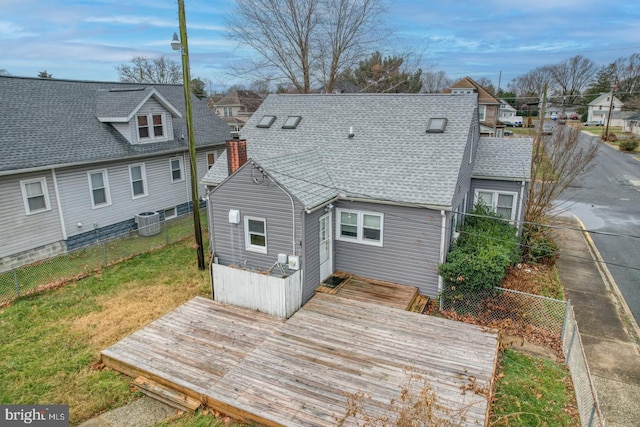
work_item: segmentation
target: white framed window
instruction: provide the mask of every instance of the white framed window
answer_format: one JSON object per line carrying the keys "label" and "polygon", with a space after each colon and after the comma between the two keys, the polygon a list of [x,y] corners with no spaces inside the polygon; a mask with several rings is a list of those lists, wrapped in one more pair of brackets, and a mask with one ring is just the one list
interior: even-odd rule
{"label": "white framed window", "polygon": [[384,215],[380,213],[358,211],[343,209],[336,209],[336,213],[338,226],[336,228],[336,240],[348,241],[377,246],[383,246],[383,231]]}
{"label": "white framed window", "polygon": [[216,160],[217,160],[217,152],[215,151],[211,152],[207,152],[206,154],[207,160],[207,169],[209,169],[214,165]]}
{"label": "white framed window", "polygon": [[486,105],[480,105],[478,108],[479,121],[481,122],[485,120],[486,116]]}
{"label": "white framed window", "polygon": [[101,170],[96,170],[87,172],[88,176],[89,185],[92,207],[94,209],[111,205],[110,193],[109,189],[107,172],[106,168]]}
{"label": "white framed window", "polygon": [[177,217],[177,208],[175,207],[171,207],[173,208],[168,208],[164,210],[164,218],[165,220],[172,219]]}
{"label": "white framed window", "polygon": [[223,106],[224,116],[225,117],[232,117],[233,115],[233,108],[229,106],[225,106],[224,108]]}
{"label": "white framed window", "polygon": [[172,183],[182,181],[184,180],[183,165],[182,158],[178,158],[174,158],[170,159],[170,165],[171,181]]}
{"label": "white framed window", "polygon": [[488,207],[499,216],[511,220],[515,220],[517,193],[513,192],[507,192],[488,190],[481,190],[479,189],[475,191],[475,205],[481,200]]}
{"label": "white framed window", "polygon": [[266,223],[266,219],[254,217],[246,216],[244,217],[245,237],[245,249],[248,251],[257,252],[267,254],[267,242]]}
{"label": "white framed window", "polygon": [[146,142],[151,142],[155,140],[166,140],[165,118],[163,113],[149,114],[136,115],[136,122],[139,141]]}
{"label": "white framed window", "polygon": [[130,179],[132,195],[132,199],[134,199],[146,196],[147,194],[146,173],[144,164],[137,164],[135,165],[130,165],[129,168]]}
{"label": "white framed window", "polygon": [[20,182],[26,215],[28,215],[51,210],[46,181],[45,177],[26,180],[21,180]]}

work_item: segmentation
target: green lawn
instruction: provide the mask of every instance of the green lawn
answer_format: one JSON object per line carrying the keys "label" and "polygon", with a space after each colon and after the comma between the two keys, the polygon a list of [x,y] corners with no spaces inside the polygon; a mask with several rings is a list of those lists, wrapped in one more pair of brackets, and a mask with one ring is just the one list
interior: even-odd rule
{"label": "green lawn", "polygon": [[495,389],[494,398],[491,414],[491,426],[500,427],[505,426],[545,426],[572,427],[580,424],[574,397],[574,393],[568,369],[563,364],[556,364],[548,360],[528,356],[513,350],[506,350],[503,355],[502,366]]}

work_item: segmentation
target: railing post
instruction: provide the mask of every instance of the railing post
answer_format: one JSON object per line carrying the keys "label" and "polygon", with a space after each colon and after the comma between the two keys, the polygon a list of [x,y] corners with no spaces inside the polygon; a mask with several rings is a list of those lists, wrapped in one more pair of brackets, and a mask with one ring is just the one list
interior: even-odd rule
{"label": "railing post", "polygon": [[14,281],[16,289],[17,297],[20,297],[20,289],[18,277],[17,273],[17,269],[13,269]]}

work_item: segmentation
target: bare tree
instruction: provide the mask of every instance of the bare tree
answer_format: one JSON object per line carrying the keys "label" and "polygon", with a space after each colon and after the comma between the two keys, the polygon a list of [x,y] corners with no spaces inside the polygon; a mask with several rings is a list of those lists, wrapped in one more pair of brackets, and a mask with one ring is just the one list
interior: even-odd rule
{"label": "bare tree", "polygon": [[597,140],[581,140],[579,130],[569,126],[557,126],[552,135],[542,137],[539,133],[536,137],[531,167],[531,178],[527,203],[525,208],[524,249],[525,256],[539,246],[539,241],[547,238],[548,229],[539,225],[548,223],[553,203],[574,181],[591,167],[599,146]]}
{"label": "bare tree", "polygon": [[0,69],[0,76],[10,76],[10,73],[5,69]]}
{"label": "bare tree", "polygon": [[617,84],[618,90],[618,95],[624,102],[631,98],[637,97],[637,94],[640,90],[640,53],[635,53],[626,58],[620,58],[612,64],[614,79],[613,83]]}
{"label": "bare tree", "polygon": [[448,77],[444,71],[440,70],[441,71],[429,71],[423,72],[422,77],[422,91],[426,93],[441,93],[445,89],[450,87],[454,82]]}
{"label": "bare tree", "polygon": [[158,57],[152,58],[138,56],[133,58],[130,65],[123,64],[115,67],[119,74],[120,81],[124,82],[141,83],[175,84],[182,83],[182,72],[181,65],[163,55]]}
{"label": "bare tree", "polygon": [[486,90],[491,94],[495,96],[497,91],[490,78],[485,77],[481,77],[475,80],[475,81]]}
{"label": "bare tree", "polygon": [[573,105],[581,93],[593,79],[598,70],[596,66],[595,62],[580,55],[577,55],[562,62],[548,67],[549,73],[554,84],[558,92],[557,94],[565,97],[564,99],[568,105]]}
{"label": "bare tree", "polygon": [[259,56],[251,64],[250,74],[261,74],[260,80],[274,75],[274,69],[280,79],[285,81],[299,93],[310,93],[313,84],[323,84],[327,91],[332,91],[337,75],[343,70],[355,64],[372,50],[371,45],[380,39],[380,16],[384,10],[381,0],[236,0],[236,9],[228,22],[231,38],[254,49]]}

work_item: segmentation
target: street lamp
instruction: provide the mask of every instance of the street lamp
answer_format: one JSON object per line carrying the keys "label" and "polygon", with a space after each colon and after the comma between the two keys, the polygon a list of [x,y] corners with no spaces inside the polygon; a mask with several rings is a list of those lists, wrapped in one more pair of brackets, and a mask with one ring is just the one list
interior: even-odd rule
{"label": "street lamp", "polygon": [[190,159],[191,195],[196,246],[198,262],[198,268],[203,271],[205,267],[199,207],[198,185],[195,140],[195,134],[193,125],[191,92],[190,87],[190,76],[186,22],[183,0],[178,0],[179,16],[180,38],[175,32],[171,44],[173,50],[181,50],[182,56],[183,83],[187,130]]}

